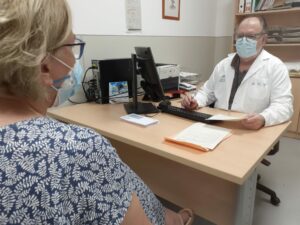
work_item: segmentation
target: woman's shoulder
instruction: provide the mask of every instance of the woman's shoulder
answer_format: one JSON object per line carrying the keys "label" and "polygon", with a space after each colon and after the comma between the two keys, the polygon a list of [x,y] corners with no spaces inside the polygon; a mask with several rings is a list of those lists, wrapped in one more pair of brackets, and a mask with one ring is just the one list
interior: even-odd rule
{"label": "woman's shoulder", "polygon": [[0,133],[3,138],[0,138],[0,147],[6,146],[7,152],[14,152],[15,149],[22,149],[20,153],[26,155],[28,150],[24,146],[28,147],[32,153],[40,155],[42,157],[49,155],[54,154],[54,158],[60,157],[76,156],[85,160],[90,156],[95,155],[100,156],[97,158],[109,158],[116,154],[116,152],[109,141],[92,129],[80,126],[79,125],[67,124],[48,117],[39,117],[9,125],[2,129]]}
{"label": "woman's shoulder", "polygon": [[[99,136],[99,134],[95,131],[93,129],[78,125],[61,122],[55,119],[49,117],[45,117],[41,120],[43,124],[50,127],[54,130],[64,132],[72,131],[78,133],[79,133],[83,136],[81,137],[92,136]],[[35,121],[38,122],[40,121]]]}
{"label": "woman's shoulder", "polygon": [[51,130],[55,133],[60,133],[64,135],[67,140],[86,142],[88,143],[92,141],[94,142],[96,141],[100,141],[109,144],[106,138],[105,138],[100,134],[94,130],[93,129],[78,125],[74,124],[69,124],[62,122],[56,120],[48,117],[49,118],[44,118],[45,124],[46,125],[54,128]]}
{"label": "woman's shoulder", "polygon": [[47,127],[54,130],[63,131],[69,131],[80,132],[92,135],[99,135],[97,132],[90,128],[74,124],[65,123],[57,120],[50,117],[42,117],[33,121],[34,124],[42,127],[47,128]]}
{"label": "woman's shoulder", "polygon": [[99,141],[109,144],[107,140],[93,129],[73,124],[68,124],[61,122],[49,117],[38,117],[27,120],[18,122],[7,126],[1,129],[1,134],[5,135],[23,137],[22,135],[24,132],[24,139],[28,140],[32,139],[38,141],[46,139],[50,140],[54,142],[62,142],[66,143],[71,142],[84,142],[88,143]]}

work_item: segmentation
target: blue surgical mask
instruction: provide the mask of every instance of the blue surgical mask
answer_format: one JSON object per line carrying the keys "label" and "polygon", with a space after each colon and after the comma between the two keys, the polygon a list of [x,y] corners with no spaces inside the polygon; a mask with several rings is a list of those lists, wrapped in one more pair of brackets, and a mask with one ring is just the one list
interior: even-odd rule
{"label": "blue surgical mask", "polygon": [[71,76],[74,77],[75,81],[74,93],[76,93],[81,87],[83,71],[83,66],[82,68],[81,64],[79,60],[76,60],[75,64],[71,72]]}
{"label": "blue surgical mask", "polygon": [[244,37],[237,39],[236,43],[236,47],[237,53],[241,58],[249,58],[256,55],[257,53],[257,42],[258,41],[254,40]]}
{"label": "blue surgical mask", "polygon": [[[61,60],[56,57],[52,55],[52,57],[70,69],[70,70],[69,74],[64,76],[63,78],[56,80],[53,81],[53,83],[52,88],[57,91],[57,94],[53,104],[52,107],[55,107],[60,105],[67,101],[72,95],[74,95],[76,88],[76,87],[80,81],[81,78],[74,73],[75,65],[74,68],[71,67],[67,64]],[[78,67],[77,70],[78,72]]]}
{"label": "blue surgical mask", "polygon": [[[55,107],[60,105],[67,101],[70,97],[74,94],[75,80],[71,75],[67,75],[62,78],[63,79],[55,80],[54,79],[54,84],[52,87],[53,89],[57,91],[57,93],[56,97],[52,106]],[[59,86],[54,85],[56,84],[59,84]],[[65,79],[62,81],[60,80]]]}

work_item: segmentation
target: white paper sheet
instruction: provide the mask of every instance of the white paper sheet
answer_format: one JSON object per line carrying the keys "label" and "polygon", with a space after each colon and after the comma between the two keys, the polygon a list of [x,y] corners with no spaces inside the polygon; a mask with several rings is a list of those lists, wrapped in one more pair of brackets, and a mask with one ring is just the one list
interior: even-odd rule
{"label": "white paper sheet", "polygon": [[215,115],[214,115],[207,119],[208,120],[212,120],[227,121],[238,121],[242,120],[246,118],[245,116],[238,116],[240,117],[234,116],[236,117],[232,116],[229,116],[221,114],[217,114]]}
{"label": "white paper sheet", "polygon": [[225,128],[213,126],[201,123],[194,123],[194,124],[185,129],[175,136],[174,139],[178,141],[189,143],[207,148],[211,150],[215,148],[221,141],[229,135],[230,135],[230,130]]}

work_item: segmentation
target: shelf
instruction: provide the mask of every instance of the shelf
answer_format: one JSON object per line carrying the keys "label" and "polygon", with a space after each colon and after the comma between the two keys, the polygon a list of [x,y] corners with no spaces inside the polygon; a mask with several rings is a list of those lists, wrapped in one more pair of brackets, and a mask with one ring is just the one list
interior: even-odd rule
{"label": "shelf", "polygon": [[300,12],[300,7],[294,7],[296,8],[285,9],[269,10],[263,11],[259,11],[248,13],[238,13],[234,14],[237,16],[241,16],[258,15],[275,14],[289,13],[293,13],[293,12],[297,13]]}
{"label": "shelf", "polygon": [[264,46],[267,47],[300,47],[300,43],[268,43]]}
{"label": "shelf", "polygon": [[300,79],[300,75],[291,75],[288,77],[296,79],[294,78],[299,79]]}

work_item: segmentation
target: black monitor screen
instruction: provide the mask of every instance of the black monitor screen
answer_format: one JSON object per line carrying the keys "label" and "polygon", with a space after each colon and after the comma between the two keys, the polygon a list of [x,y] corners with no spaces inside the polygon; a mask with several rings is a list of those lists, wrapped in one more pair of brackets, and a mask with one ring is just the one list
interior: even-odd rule
{"label": "black monitor screen", "polygon": [[143,80],[141,81],[141,85],[145,92],[144,99],[142,100],[160,101],[164,100],[164,93],[159,76],[157,71],[152,53],[150,47],[135,47],[136,57],[138,63],[139,71],[137,72],[141,73]]}
{"label": "black monitor screen", "polygon": [[124,104],[125,109],[128,114],[131,113],[145,114],[150,113],[155,113],[159,112],[157,108],[151,103],[142,102],[138,102],[137,93],[137,73],[141,74],[144,80],[141,81],[141,85],[145,91],[145,95],[143,100],[160,101],[166,100],[165,98],[163,90],[158,73],[155,64],[150,47],[135,47],[136,54],[131,54],[132,68],[132,102],[128,103],[129,104]]}

